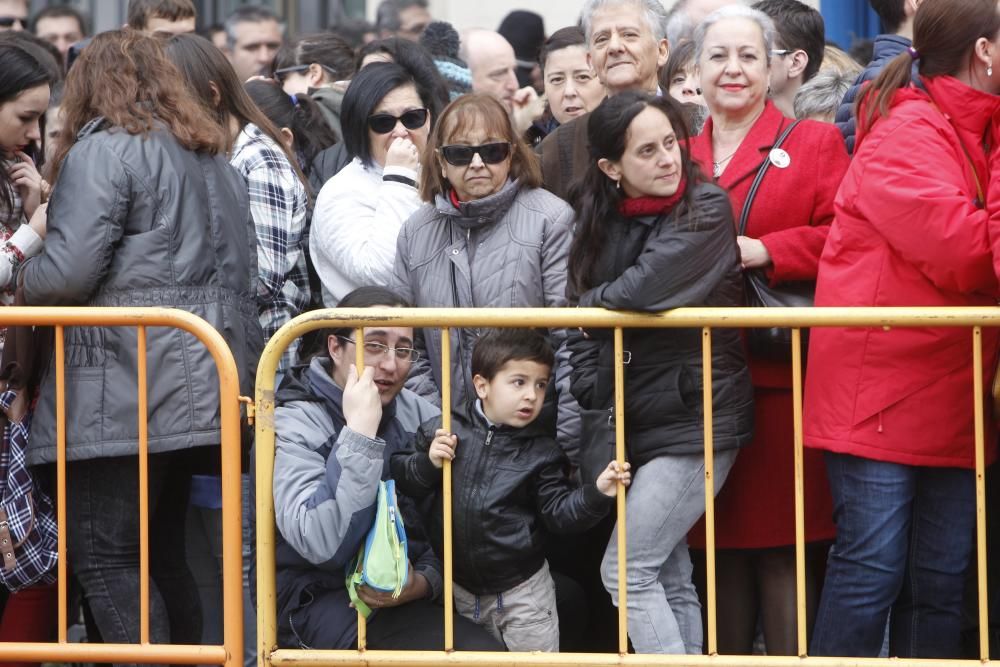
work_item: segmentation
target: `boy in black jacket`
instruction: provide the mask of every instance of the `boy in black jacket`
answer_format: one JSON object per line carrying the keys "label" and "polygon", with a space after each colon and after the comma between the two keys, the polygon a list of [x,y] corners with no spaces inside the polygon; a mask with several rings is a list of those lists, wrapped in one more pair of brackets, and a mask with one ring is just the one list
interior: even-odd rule
{"label": "boy in black jacket", "polygon": [[545,337],[535,331],[506,329],[487,332],[479,339],[473,352],[471,368],[478,400],[453,410],[453,434],[440,429],[440,421],[425,425],[418,434],[415,452],[399,452],[391,461],[393,477],[404,493],[414,496],[436,495],[435,506],[427,520],[434,549],[442,558],[441,468],[445,459],[453,462],[453,547],[456,608],[461,615],[485,627],[512,651],[558,651],[559,637],[554,584],[543,554],[542,526],[555,533],[581,532],[596,524],[612,508],[618,482],[631,483],[627,462],[623,469],[612,461],[593,484],[577,487],[568,478],[568,463],[555,441],[553,429],[544,429],[536,419],[541,411],[555,356]]}

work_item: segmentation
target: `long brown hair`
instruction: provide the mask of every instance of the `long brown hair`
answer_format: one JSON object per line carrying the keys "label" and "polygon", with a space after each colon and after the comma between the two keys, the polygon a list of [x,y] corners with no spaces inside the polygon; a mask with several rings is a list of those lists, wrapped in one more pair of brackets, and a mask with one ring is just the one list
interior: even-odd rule
{"label": "long brown hair", "polygon": [[458,135],[479,123],[486,127],[489,137],[503,138],[511,144],[512,150],[509,178],[518,180],[521,186],[527,188],[537,188],[542,186],[541,168],[536,156],[513,130],[508,113],[496,99],[486,93],[474,93],[461,96],[446,107],[437,121],[425,148],[422,161],[423,167],[420,180],[420,196],[424,201],[433,202],[436,195],[449,192],[452,186],[442,174],[440,161],[444,159],[436,153],[440,147],[447,145]]}
{"label": "long brown hair", "polygon": [[[308,193],[311,189],[293,153],[287,148],[277,127],[256,105],[247,92],[232,66],[220,50],[205,38],[192,34],[178,34],[167,39],[166,54],[181,71],[190,89],[221,125],[228,126],[230,118],[235,118],[241,130],[250,122],[257,127],[274,142],[287,159]],[[233,141],[227,137],[227,151],[231,150]]]}
{"label": "long brown hair", "polygon": [[80,130],[89,122],[101,116],[110,124],[134,135],[146,135],[161,124],[188,150],[216,154],[225,150],[226,134],[222,127],[204,114],[201,106],[188,90],[178,70],[167,58],[159,41],[138,31],[126,28],[98,34],[85,48],[67,76],[61,111],[65,119],[51,171],[55,179]]}
{"label": "long brown hair", "polygon": [[[983,38],[994,41],[1000,29],[1000,17],[996,0],[925,0],[920,6],[915,16],[913,46],[919,56],[916,60],[918,72],[923,77],[959,74],[963,67],[972,68],[972,53],[978,39]],[[910,84],[914,59],[909,51],[901,54],[885,66],[880,74],[858,99],[856,113],[861,122],[860,132],[869,129],[878,117],[888,115],[891,102],[896,92]]]}

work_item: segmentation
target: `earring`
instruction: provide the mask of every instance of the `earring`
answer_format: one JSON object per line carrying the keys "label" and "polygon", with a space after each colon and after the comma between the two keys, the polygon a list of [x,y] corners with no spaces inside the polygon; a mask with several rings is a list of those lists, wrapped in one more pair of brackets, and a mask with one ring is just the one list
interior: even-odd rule
{"label": "earring", "polygon": [[620,178],[619,180],[615,180],[615,185],[616,189],[620,191],[621,189],[621,185]]}
{"label": "earring", "polygon": [[992,65],[988,65],[986,68],[986,72],[988,77],[992,77],[993,71]]}

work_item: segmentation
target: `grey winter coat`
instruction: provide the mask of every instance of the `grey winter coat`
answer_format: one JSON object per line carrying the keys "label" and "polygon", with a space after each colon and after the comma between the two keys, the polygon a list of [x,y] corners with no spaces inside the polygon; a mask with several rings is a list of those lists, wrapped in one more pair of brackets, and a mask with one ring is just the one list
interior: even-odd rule
{"label": "grey winter coat", "polygon": [[[565,202],[545,190],[524,188],[510,180],[499,192],[482,199],[463,203],[457,209],[446,195],[438,195],[434,204],[425,204],[405,222],[398,237],[392,288],[416,307],[540,308],[566,306],[567,259],[571,240],[572,210]],[[572,462],[576,464],[579,439],[579,409],[569,390],[569,354],[565,346],[565,330],[552,330],[553,343],[557,351],[555,382],[559,397],[559,443]],[[429,400],[440,402],[441,350],[439,329],[424,329],[416,334],[417,343],[425,352],[412,368],[407,386]],[[472,349],[479,332],[471,328],[452,331],[452,405],[463,405],[475,397],[470,374]]]}
{"label": "grey winter coat", "polygon": [[[236,358],[243,392],[250,391],[254,368],[263,343],[255,302],[256,242],[244,183],[224,158],[185,150],[167,131],[158,128],[146,137],[128,134],[97,119],[83,129],[62,167],[49,204],[47,236],[43,253],[25,264],[22,271],[26,301],[35,306],[152,306],[181,308],[202,317],[222,333]],[[137,400],[137,332],[135,328],[70,327],[65,332],[67,453],[70,461],[137,454],[138,449]],[[147,329],[149,450],[154,453],[220,443],[218,376],[212,356],[194,336],[169,328]],[[28,453],[30,463],[50,462],[56,459],[55,380],[50,366],[33,421]]]}

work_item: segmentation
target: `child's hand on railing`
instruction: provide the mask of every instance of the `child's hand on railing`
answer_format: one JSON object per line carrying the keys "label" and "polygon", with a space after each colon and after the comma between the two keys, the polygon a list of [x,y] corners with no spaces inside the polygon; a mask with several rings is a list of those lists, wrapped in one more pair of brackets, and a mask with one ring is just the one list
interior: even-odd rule
{"label": "child's hand on railing", "polygon": [[453,461],[457,444],[457,436],[453,435],[442,429],[438,429],[435,434],[435,437],[430,446],[428,454],[431,461],[435,468],[442,469],[444,460]]}
{"label": "child's hand on railing", "polygon": [[631,481],[630,464],[625,461],[620,468],[617,461],[611,461],[606,468],[598,477],[596,481],[597,489],[607,496],[614,497],[617,495],[617,482],[621,481],[624,486],[628,487]]}

